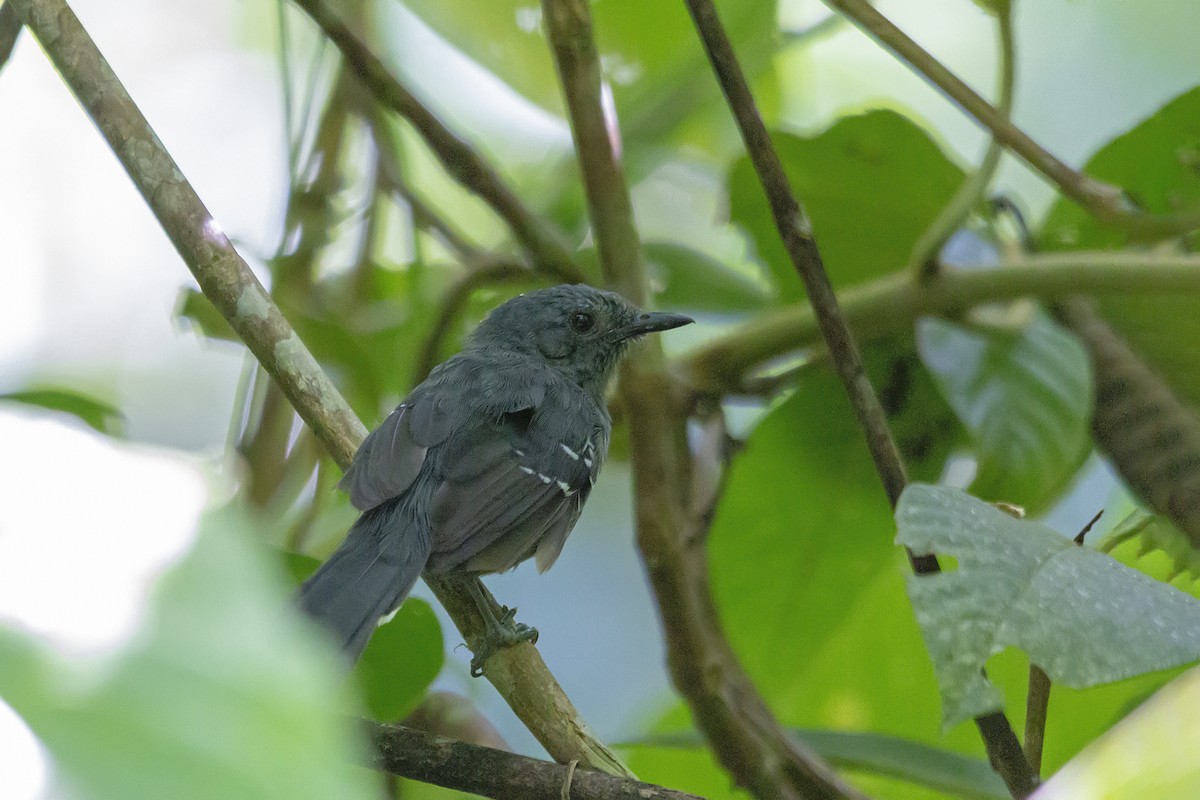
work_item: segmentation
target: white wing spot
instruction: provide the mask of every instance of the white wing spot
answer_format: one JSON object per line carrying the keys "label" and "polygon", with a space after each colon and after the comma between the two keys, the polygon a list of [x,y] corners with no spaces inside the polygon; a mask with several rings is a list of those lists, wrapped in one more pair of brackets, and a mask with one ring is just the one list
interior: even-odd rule
{"label": "white wing spot", "polygon": [[559,480],[555,482],[565,495],[569,496],[571,492],[570,491],[570,487],[568,483],[564,481]]}
{"label": "white wing spot", "polygon": [[518,468],[527,474],[531,475],[536,474],[534,470],[528,467],[522,465]]}
{"label": "white wing spot", "polygon": [[537,476],[543,483],[547,485],[551,483],[553,479],[543,474],[539,473],[538,472]]}
{"label": "white wing spot", "polygon": [[579,455],[573,450],[564,443],[560,443],[560,448],[573,460],[579,460]]}
{"label": "white wing spot", "polygon": [[523,457],[526,455],[524,451],[517,449],[514,448],[513,451],[514,454],[519,457]]}
{"label": "white wing spot", "polygon": [[586,467],[590,469],[593,465],[593,460],[589,458],[584,458],[583,460]]}

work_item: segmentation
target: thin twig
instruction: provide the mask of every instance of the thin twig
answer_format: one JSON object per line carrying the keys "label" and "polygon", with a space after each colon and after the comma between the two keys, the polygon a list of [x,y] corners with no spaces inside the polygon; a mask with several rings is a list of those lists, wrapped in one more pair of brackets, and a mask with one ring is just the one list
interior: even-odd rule
{"label": "thin twig", "polygon": [[375,745],[368,764],[376,770],[460,791],[502,800],[517,798],[524,800],[562,800],[565,785],[572,800],[703,800],[697,796],[624,777],[611,775],[587,769],[575,769],[575,761],[566,766],[452,739],[408,727],[364,722]]}
{"label": "thin twig", "polygon": [[[1041,776],[1043,750],[1048,714],[1048,707],[1052,685],[1049,676],[1036,664],[1030,663],[1029,668],[1024,745],[1025,753],[1035,774]],[[1082,547],[1087,534],[1099,520],[1104,512],[1102,508],[1093,516],[1073,538],[1075,544]]]}
{"label": "thin twig", "polygon": [[1069,197],[1102,221],[1122,227],[1141,236],[1150,237],[1170,236],[1196,228],[1200,223],[1200,217],[1194,214],[1158,216],[1131,210],[1121,189],[1093,178],[1066,165],[1020,129],[865,0],[823,0],[828,6],[841,12],[865,32],[914,69],[988,130],[1008,148],[1052,181]]}
{"label": "thin twig", "polygon": [[398,80],[390,74],[381,60],[320,0],[294,0],[310,16],[342,53],[347,65],[380,103],[407,119],[454,179],[489,205],[508,225],[532,262],[570,282],[582,282],[584,278],[561,236],[528,208],[479,153],[452,132]]}
{"label": "thin twig", "polygon": [[[980,166],[967,177],[935,220],[915,243],[908,267],[923,279],[932,278],[941,267],[938,256],[948,240],[959,228],[984,195],[994,176],[1004,151],[1003,144],[993,132]],[[999,50],[999,96],[997,106],[998,113],[1005,119],[1010,119],[1013,105],[1015,77],[1015,41],[1012,19],[1012,3],[1004,2],[996,9]]]}
{"label": "thin twig", "polygon": [[[740,130],[749,156],[769,201],[782,242],[805,286],[825,343],[867,439],[868,448],[891,505],[895,506],[906,483],[905,469],[889,427],[885,413],[865,373],[860,354],[831,287],[805,211],[796,200],[741,69],[711,0],[687,0],[687,5]],[[1001,712],[976,719],[994,769],[999,773],[1014,797],[1026,797],[1038,785],[1009,722]],[[913,570],[921,575],[940,571],[936,556],[908,554]]]}
{"label": "thin twig", "polygon": [[408,183],[402,173],[397,155],[400,151],[400,143],[395,131],[378,113],[366,113],[364,118],[374,135],[379,153],[381,177],[384,188],[398,197],[409,206],[415,224],[428,230],[439,238],[449,249],[466,262],[476,260],[484,255],[483,251],[470,241],[447,220],[420,197]]}
{"label": "thin twig", "polygon": [[[54,63],[62,77],[114,151],[202,289],[283,390],[294,407],[339,466],[346,469],[367,432],[199,199],[64,0],[8,0]],[[532,646],[525,644],[503,650],[489,659],[487,675],[511,707],[554,758],[565,762],[574,759],[612,774],[629,774],[606,746],[596,739]],[[465,589],[434,588],[463,635],[473,640],[483,623]]]}
{"label": "thin twig", "polygon": [[[695,466],[686,446],[685,428],[689,407],[674,401],[680,394],[666,371],[660,343],[652,341],[628,358],[621,374],[621,396],[631,432],[638,542],[659,606],[672,678],[718,757],[735,781],[763,798],[861,798],[826,763],[795,742],[782,729],[740,665],[720,627],[709,585],[701,530],[706,507],[693,508],[688,498]],[[628,189],[614,143],[616,125],[603,111],[599,60],[592,32],[588,0],[543,0],[543,16],[564,92],[602,270],[608,284],[641,305],[646,299],[645,274]]]}
{"label": "thin twig", "polygon": [[1024,752],[1035,775],[1040,777],[1041,773],[1044,739],[1051,688],[1051,682],[1047,674],[1035,664],[1030,664],[1028,681],[1024,744]]}
{"label": "thin twig", "polygon": [[[1102,251],[1037,255],[997,267],[974,265],[943,269],[934,281],[921,283],[902,270],[843,291],[838,298],[846,319],[860,339],[876,337],[912,323],[919,315],[950,315],[970,309],[980,303],[1026,297],[1061,299],[1085,291],[1090,295],[1166,294],[1195,293],[1200,285],[1200,256],[1178,256],[1136,251]],[[747,373],[770,359],[820,343],[820,331],[814,311],[808,306],[795,305],[762,313],[685,355],[680,362],[681,374],[699,391],[718,393],[740,389]]]}

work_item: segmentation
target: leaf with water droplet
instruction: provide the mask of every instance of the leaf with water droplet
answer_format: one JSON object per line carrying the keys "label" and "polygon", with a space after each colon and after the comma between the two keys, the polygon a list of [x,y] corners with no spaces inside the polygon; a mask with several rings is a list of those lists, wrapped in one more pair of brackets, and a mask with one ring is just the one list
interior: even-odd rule
{"label": "leaf with water droplet", "polygon": [[1200,658],[1200,601],[1092,550],[1081,547],[1037,522],[1017,519],[957,489],[914,484],[905,491],[897,508],[898,542],[915,552],[954,557],[957,568],[940,574],[908,577],[908,593],[935,669],[943,703],[943,724],[948,727],[968,718],[1003,708],[1003,698],[982,672],[988,658],[1009,647],[1018,647],[1055,682],[1074,688],[1085,688],[1191,662]]}

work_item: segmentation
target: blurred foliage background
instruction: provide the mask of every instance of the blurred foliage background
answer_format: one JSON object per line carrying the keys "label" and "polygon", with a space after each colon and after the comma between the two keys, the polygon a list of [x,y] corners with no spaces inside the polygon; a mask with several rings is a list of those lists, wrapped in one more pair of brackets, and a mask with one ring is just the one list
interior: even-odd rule
{"label": "blurred foliage background", "polygon": [[[181,165],[361,419],[373,426],[496,304],[526,288],[600,276],[561,95],[537,4],[523,0],[344,0],[329,4],[445,127],[492,169],[536,222],[530,235],[472,190],[479,174],[460,160],[444,164],[418,127],[390,113],[351,77],[334,47],[293,4],[239,0],[206,8],[131,2],[73,5]],[[105,757],[87,723],[154,751],[167,781],[195,768],[195,743],[155,740],[163,709],[200,690],[168,669],[178,659],[264,705],[197,712],[197,729],[217,741],[254,722],[282,772],[317,749],[329,756],[283,782],[247,759],[236,738],[215,759],[230,766],[226,797],[324,796],[344,778],[333,731],[300,739],[329,667],[302,631],[290,642],[259,618],[340,541],[354,514],[335,486],[340,472],[186,274],[27,35],[0,79],[0,159],[0,235],[4,256],[0,390],[6,405],[74,416],[107,437],[196,452],[233,496],[233,507],[154,594],[144,630],[113,668],[112,683],[80,699],[35,638],[6,630],[0,642],[0,694],[32,727],[81,796],[146,796],[155,782],[127,782],[130,764]],[[1138,570],[1192,593],[1194,506],[1158,499],[1148,485],[1189,480],[1200,455],[1185,449],[1167,478],[1154,461],[1195,413],[1200,293],[1106,289],[1098,310],[1162,384],[1133,443],[1092,434],[1098,354],[1054,307],[990,285],[986,271],[1021,264],[1033,253],[1123,251],[1167,259],[1189,256],[1196,242],[1186,226],[1147,237],[1102,224],[1011,155],[961,210],[934,262],[971,282],[972,302],[920,310],[902,299],[927,233],[982,160],[988,134],[869,39],[815,1],[717,3],[797,194],[808,207],[831,279],[844,298],[913,479],[966,488],[982,499],[1016,504],[1070,538],[1101,508],[1107,512],[1089,538]],[[878,798],[1006,797],[982,760],[982,743],[969,723],[943,731],[937,680],[909,600],[892,517],[847,402],[816,338],[797,322],[804,296],[681,1],[592,4],[615,141],[630,181],[654,305],[695,315],[701,324],[666,338],[673,370],[702,395],[718,398],[735,442],[708,542],[712,589],[729,639],[775,714]],[[876,6],[986,96],[996,97],[1006,57],[1015,71],[1014,121],[1062,159],[1125,190],[1128,206],[1159,215],[1200,211],[1200,96],[1192,37],[1200,7],[1184,0],[1137,9],[1118,0],[1019,3],[1011,10],[1016,52],[1006,54],[997,31],[1008,4],[893,0]],[[488,583],[543,634],[538,646],[576,705],[643,779],[716,798],[741,796],[692,731],[688,711],[669,689],[656,614],[632,541],[627,450],[619,407],[613,459],[558,567],[537,581],[528,567]],[[441,731],[537,753],[536,744],[486,684],[469,680],[459,634],[424,592],[378,632],[356,676],[359,708],[383,722],[411,718]],[[1053,773],[1180,671],[1175,668],[1083,690],[1054,688],[1043,773]],[[1029,659],[1009,649],[987,664],[1020,731]],[[387,788],[401,797],[447,797],[448,792],[400,780]],[[267,680],[291,658],[267,659],[261,649],[296,655],[294,683]],[[220,618],[246,620],[245,630],[207,628]],[[1086,257],[1076,273],[1081,293],[1093,278]],[[80,722],[64,711],[82,704],[93,717]],[[223,634],[258,648],[222,648]],[[144,22],[133,38],[117,19]],[[1148,516],[1121,527],[1141,502]]]}

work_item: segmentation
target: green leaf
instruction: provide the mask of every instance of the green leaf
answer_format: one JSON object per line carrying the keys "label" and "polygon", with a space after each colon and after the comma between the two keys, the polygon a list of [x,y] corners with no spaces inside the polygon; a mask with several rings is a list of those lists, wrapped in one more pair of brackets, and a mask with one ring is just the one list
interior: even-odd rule
{"label": "green leaf", "polygon": [[109,403],[73,390],[56,388],[40,388],[23,390],[0,395],[0,401],[12,402],[70,414],[78,418],[92,428],[102,433],[115,436],[120,435],[124,427],[125,418],[117,408]]}
{"label": "green leaf", "polygon": [[[986,761],[899,737],[873,733],[812,729],[795,729],[790,731],[797,741],[836,767],[884,775],[951,793],[956,796],[992,800],[1007,800],[1010,796],[1003,782]],[[653,734],[629,743],[643,746],[697,748],[704,746],[704,741],[697,731],[692,730],[678,733]]]}
{"label": "green leaf", "polygon": [[240,338],[212,302],[198,290],[191,288],[186,288],[181,291],[176,303],[175,316],[180,319],[186,320],[198,330],[200,334],[208,338],[241,343]]}
{"label": "green leaf", "polygon": [[218,797],[291,800],[377,797],[378,783],[361,766],[367,744],[346,715],[354,711],[339,666],[304,620],[289,612],[285,586],[239,518],[225,511],[207,519],[191,553],[156,585],[145,626],[113,662],[68,661],[14,630],[0,630],[0,694],[25,721],[51,753],[56,769],[81,798],[164,797],[183,800]]}
{"label": "green leaf", "polygon": [[1091,452],[1090,421],[1092,393],[1089,360],[1079,341],[1039,311],[1029,321],[1019,327],[981,326],[968,327],[933,318],[920,319],[917,328],[918,349],[947,401],[970,432],[979,466],[972,493],[987,499],[1014,503],[1039,510],[1059,494]]}
{"label": "green leaf", "polygon": [[[355,669],[358,683],[362,690],[367,711],[372,718],[381,722],[399,721],[420,702],[444,665],[444,640],[440,624],[435,613],[428,603],[418,598],[409,597],[391,619],[377,628]],[[282,554],[285,569],[298,586],[321,565],[318,560],[305,555],[290,552]]]}
{"label": "green leaf", "polygon": [[1002,695],[981,673],[989,657],[1011,646],[1020,648],[1058,684],[1079,689],[1184,664],[1200,658],[1200,602],[1090,549],[1083,548],[1036,522],[1017,519],[958,490],[913,483],[903,494],[895,514],[899,527],[897,542],[916,552],[952,556],[958,568],[935,575],[908,577],[908,592],[934,665],[943,701],[943,721],[947,727],[965,719],[1002,708]]}
{"label": "green leaf", "polygon": [[[604,77],[612,89],[625,141],[652,140],[673,129],[694,110],[719,99],[718,89],[685,7],[671,0],[646,0],[636,3],[590,3]],[[406,5],[447,40],[534,103],[561,115],[562,111],[561,89],[544,30],[540,5],[522,0],[493,0],[482,4],[468,0],[410,0]],[[742,67],[751,77],[768,66],[776,45],[775,2],[742,3],[735,0],[719,0],[716,5],[728,34],[742,58]]]}
{"label": "green leaf", "polygon": [[421,701],[430,685],[439,674],[444,662],[444,645],[441,627],[435,613],[428,603],[420,599],[409,597],[390,621],[378,627],[355,669],[370,717],[382,722],[399,721]]}
{"label": "green leaf", "polygon": [[[833,285],[840,288],[894,271],[906,263],[917,240],[942,210],[964,178],[963,171],[949,161],[927,132],[897,112],[880,110],[842,119],[821,134],[807,138],[774,131],[772,137],[794,191],[804,203],[812,219],[817,240]],[[802,297],[801,285],[779,239],[767,202],[747,156],[735,161],[728,178],[731,219],[746,230],[785,300]]]}
{"label": "green leaf", "polygon": [[[1083,168],[1087,174],[1125,189],[1139,208],[1154,214],[1200,214],[1200,86],[1176,97],[1148,118],[1097,151]],[[1172,296],[1106,296],[1099,301],[1103,314],[1154,369],[1185,399],[1200,406],[1200,350],[1193,344],[1200,339],[1200,295],[1179,292]],[[1048,213],[1039,235],[1039,246],[1044,250],[1113,249],[1135,244],[1122,230],[1105,226],[1068,199],[1060,198]]]}
{"label": "green leaf", "polygon": [[1191,800],[1200,794],[1200,764],[1194,756],[1200,741],[1200,718],[1190,711],[1200,706],[1200,671],[1192,669],[1168,685],[1057,772],[1037,793],[1038,800],[1074,800],[1079,797],[1100,800]]}
{"label": "green leaf", "polygon": [[[843,619],[873,576],[892,559],[890,512],[847,399],[833,373],[821,368],[806,376],[795,392],[759,422],[730,469],[723,498],[717,510],[708,542],[714,594],[728,635],[755,681],[768,693],[795,691],[796,667],[804,662],[806,655],[835,635]],[[839,502],[826,502],[833,495]]]}

